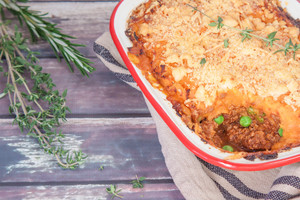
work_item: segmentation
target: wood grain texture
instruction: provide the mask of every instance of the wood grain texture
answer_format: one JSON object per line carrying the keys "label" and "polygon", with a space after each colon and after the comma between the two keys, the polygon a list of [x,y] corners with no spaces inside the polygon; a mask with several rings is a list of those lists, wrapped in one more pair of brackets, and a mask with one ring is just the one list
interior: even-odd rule
{"label": "wood grain texture", "polygon": [[[0,191],[1,197],[7,200],[22,199],[28,199],[59,200],[63,199],[82,200],[93,200],[91,199],[100,200],[106,200],[111,199],[111,195],[109,195],[104,189],[110,186],[108,185],[93,184],[95,185],[87,185],[65,186],[37,186],[15,187],[0,187]],[[180,200],[184,199],[179,191],[174,184],[148,184],[146,180],[145,188],[139,189],[133,189],[131,184],[118,184],[117,188],[121,189],[120,195],[122,195],[123,199],[132,200],[164,200],[169,199],[176,200]],[[116,199],[121,199],[119,198],[113,198]]]}
{"label": "wood grain texture", "polygon": [[[82,47],[78,49],[86,56],[89,57],[95,57],[92,47],[94,41],[101,35],[105,32],[109,30],[109,24],[111,13],[118,2],[35,2],[33,3],[27,3],[32,7],[29,7],[33,10],[38,10],[44,13],[49,13],[48,15],[50,21],[58,24],[57,26],[63,29],[62,32],[73,36],[77,38],[71,41],[77,43],[86,45],[86,47]],[[54,57],[52,50],[49,45],[44,42],[40,41],[37,45],[31,45],[31,49],[37,51],[41,52],[40,57]]]}
{"label": "wood grain texture", "polygon": [[[122,119],[98,118],[88,119],[69,119],[68,122],[61,127],[66,136],[64,140],[66,148],[73,149],[80,149],[89,155],[86,164],[76,171],[68,170],[62,170],[56,163],[53,156],[44,153],[34,139],[22,135],[17,127],[11,125],[12,120],[2,119],[0,121],[1,132],[0,137],[0,148],[2,153],[0,155],[0,183],[23,182],[80,182],[123,180],[129,180],[134,178],[136,174],[139,176],[145,176],[149,179],[156,180],[172,180],[165,165],[160,145],[158,141],[154,121],[150,118],[128,118]],[[99,170],[100,165],[104,166],[104,170]]]}
{"label": "wood grain texture", "polygon": [[[72,111],[72,115],[84,114],[97,115],[101,114],[128,113],[148,113],[148,110],[142,96],[141,92],[137,91],[118,79],[116,77],[111,71],[107,69],[101,61],[95,58],[93,60],[96,71],[91,74],[90,78],[83,77],[75,68],[75,73],[71,73],[64,62],[60,63],[55,59],[40,59],[40,65],[43,66],[46,73],[50,73],[53,80],[59,90],[62,91],[68,88],[67,105]],[[8,107],[9,103],[8,98],[0,99],[0,115],[8,115]],[[1,77],[0,82],[0,91],[2,91],[5,85],[6,80]]]}
{"label": "wood grain texture", "polygon": [[[34,45],[32,50],[41,52],[41,60],[40,65],[44,67],[45,72],[52,74],[54,82],[60,90],[68,89],[68,93],[67,102],[72,111],[73,115],[84,114],[98,115],[108,113],[112,114],[117,113],[149,113],[142,97],[141,93],[133,89],[117,79],[103,64],[102,62],[95,58],[93,59],[96,70],[92,75],[90,79],[81,76],[79,72],[75,69],[75,74],[70,73],[64,61],[61,63],[57,62],[49,45],[41,41],[38,45]],[[89,2],[85,3],[81,2],[51,2],[29,3],[31,9],[38,10],[45,12],[49,11],[49,15],[52,21],[58,24],[67,33],[79,37],[77,42],[86,44],[86,47],[81,48],[82,53],[90,57],[95,57],[92,46],[95,39],[105,31],[108,31],[108,24],[111,12],[116,3],[110,2]],[[0,99],[0,116],[8,115],[8,107],[9,103],[7,99]],[[5,85],[5,79],[0,78],[0,91],[2,91]]]}

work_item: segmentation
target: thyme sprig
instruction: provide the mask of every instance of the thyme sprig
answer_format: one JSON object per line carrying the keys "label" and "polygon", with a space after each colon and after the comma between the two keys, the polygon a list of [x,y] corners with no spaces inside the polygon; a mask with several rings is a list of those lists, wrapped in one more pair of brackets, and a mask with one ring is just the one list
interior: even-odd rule
{"label": "thyme sprig", "polygon": [[[58,27],[54,24],[48,21],[46,15],[36,11],[30,10],[28,6],[23,6],[19,5],[13,0],[0,0],[0,6],[1,16],[4,17],[4,8],[18,18],[21,25],[26,24],[31,36],[33,41],[40,39],[46,40],[51,46],[57,58],[60,60],[60,55],[64,58],[71,71],[73,72],[72,63],[78,68],[83,75],[90,76],[87,74],[95,70],[90,64],[93,62],[86,58],[75,48],[81,46],[85,46],[80,44],[73,43],[68,39],[75,39],[72,36],[62,33]],[[22,2],[26,2],[29,0],[18,0]]]}
{"label": "thyme sprig", "polygon": [[273,43],[277,40],[280,40],[277,38],[275,38],[275,36],[277,33],[277,31],[275,31],[271,33],[267,36],[268,38],[268,40],[265,40],[266,44],[266,46],[271,45],[269,46],[273,47]]}
{"label": "thyme sprig", "polygon": [[144,187],[143,182],[146,178],[147,177],[139,177],[139,179],[137,175],[136,174],[136,179],[130,182],[132,184],[133,188],[143,188]]}
{"label": "thyme sprig", "polygon": [[117,190],[117,186],[115,185],[110,185],[110,187],[106,188],[106,191],[107,193],[112,195],[111,198],[112,199],[116,198],[114,197],[122,198],[124,197],[119,194],[121,191],[121,189]]}
{"label": "thyme sprig", "polygon": [[243,43],[245,39],[251,39],[252,37],[250,33],[254,31],[250,29],[248,29],[247,27],[243,30],[242,30],[240,34],[243,38],[242,37],[242,41]]}
{"label": "thyme sprig", "polygon": [[219,15],[217,20],[195,7],[189,4],[185,4],[190,7],[191,7],[194,11],[199,12],[203,15],[209,18],[212,22],[208,25],[213,27],[217,27],[217,29],[221,29],[222,27],[226,27],[239,32],[242,37],[242,41],[243,43],[246,39],[250,39],[253,37],[260,39],[266,42],[266,46],[271,46],[272,48],[274,44],[275,45],[281,48],[273,53],[283,52],[286,56],[288,52],[292,52],[294,60],[295,58],[296,53],[300,48],[300,44],[293,44],[291,40],[291,38],[284,46],[274,41],[279,40],[278,38],[274,38],[277,32],[276,31],[271,33],[266,37],[263,37],[259,35],[257,35],[253,33],[254,31],[250,29],[247,28],[243,30],[227,25],[223,23],[223,20]]}
{"label": "thyme sprig", "polygon": [[27,135],[31,136],[37,139],[45,152],[54,156],[61,167],[69,169],[74,169],[84,162],[86,155],[81,150],[75,151],[65,150],[62,145],[65,135],[56,129],[60,125],[60,121],[66,121],[66,113],[71,111],[65,104],[66,101],[67,89],[61,95],[58,90],[52,90],[55,86],[49,74],[42,72],[42,68],[38,63],[37,53],[30,50],[27,45],[26,40],[16,25],[13,36],[10,33],[8,23],[0,22],[0,59],[5,61],[5,65],[0,67],[3,72],[3,76],[7,78],[5,90],[1,93],[1,97],[8,96],[10,104],[9,109],[10,114],[14,114],[16,116],[12,124],[17,124],[22,132],[27,132]]}
{"label": "thyme sprig", "polygon": [[293,44],[293,42],[291,40],[290,38],[288,43],[286,43],[285,47],[274,52],[274,53],[283,52],[285,53],[283,54],[287,55],[288,52],[291,51],[293,52],[293,57],[295,60],[296,51],[300,49],[300,44],[295,44],[297,43]]}
{"label": "thyme sprig", "polygon": [[211,22],[210,24],[207,25],[214,27],[217,27],[217,29],[220,29],[225,25],[221,22],[223,22],[223,19],[222,18],[218,16],[218,18],[217,22],[213,21],[215,22]]}

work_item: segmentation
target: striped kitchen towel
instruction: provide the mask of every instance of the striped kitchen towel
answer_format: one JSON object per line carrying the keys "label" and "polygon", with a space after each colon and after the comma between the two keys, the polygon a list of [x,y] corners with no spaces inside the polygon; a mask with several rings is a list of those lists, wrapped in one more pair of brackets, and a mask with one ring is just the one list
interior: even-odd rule
{"label": "striped kitchen towel", "polygon": [[[192,153],[181,143],[164,122],[156,112],[150,103],[146,100],[148,106],[157,128],[158,137],[162,147],[162,152],[164,156],[167,167],[176,185],[187,200],[217,200],[222,199],[231,200],[264,199],[273,200],[300,199],[300,163],[297,163],[283,167],[264,171],[246,172],[229,170],[212,165],[198,158]],[[113,42],[109,33],[107,32],[97,39],[94,44],[94,51],[100,59],[118,78],[138,90],[138,87],[123,62]]]}

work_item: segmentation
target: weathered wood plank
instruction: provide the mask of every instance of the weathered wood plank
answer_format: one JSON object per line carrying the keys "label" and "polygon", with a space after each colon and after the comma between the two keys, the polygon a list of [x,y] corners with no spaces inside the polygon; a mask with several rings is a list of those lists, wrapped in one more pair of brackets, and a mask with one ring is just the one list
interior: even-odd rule
{"label": "weathered wood plank", "polygon": [[[14,187],[0,187],[1,198],[8,200],[21,199],[49,199],[53,200],[70,199],[76,200],[93,199],[102,200],[111,199],[111,195],[106,192],[105,188],[109,187],[109,185],[102,185],[87,185],[65,186],[36,186]],[[155,200],[159,199],[170,200],[180,200],[184,199],[180,192],[174,184],[147,184],[147,181],[144,185],[144,188],[140,189],[133,189],[131,184],[118,184],[116,188],[121,189],[120,195],[122,195],[123,199],[138,200]]]}
{"label": "weathered wood plank", "polygon": [[[68,88],[67,104],[72,111],[72,115],[85,114],[91,114],[123,113],[149,113],[141,93],[118,79],[111,71],[107,69],[101,61],[95,58],[91,60],[96,64],[94,64],[96,71],[91,74],[90,78],[83,77],[77,69],[75,69],[75,73],[71,73],[63,60],[62,63],[57,62],[56,59],[40,59],[40,65],[44,66],[45,72],[50,73],[58,89],[61,91]],[[8,104],[9,106],[8,98],[0,99],[0,115],[8,115]],[[5,78],[1,77],[0,80],[0,93],[2,92],[6,82]]]}
{"label": "weathered wood plank", "polygon": [[[184,199],[173,183],[165,164],[157,138],[155,126],[151,118],[129,118],[121,119],[95,118],[93,119],[69,119],[68,123],[61,126],[66,136],[65,147],[74,149],[81,148],[89,157],[85,165],[76,171],[64,170],[57,166],[52,156],[43,153],[35,140],[20,134],[18,127],[10,125],[12,120],[6,119],[0,119],[0,186],[1,198],[8,199],[111,199],[104,190],[110,183],[116,183],[121,189],[125,199]],[[72,75],[64,64],[57,63],[55,59],[41,59],[41,65],[47,66],[45,72],[51,73],[59,91],[68,88],[68,105],[73,112],[73,116],[84,115],[114,114],[149,113],[140,93],[120,81],[98,60],[93,58],[97,71],[92,74],[90,79],[83,78],[78,71]],[[58,27],[62,28],[64,33],[78,37],[74,41],[88,46],[80,49],[83,54],[89,57],[95,57],[92,47],[94,40],[108,29],[110,15],[118,1],[76,2],[69,0],[62,1],[56,0],[47,1],[37,0],[28,4],[32,9],[50,13],[50,20],[58,24]],[[32,46],[33,50],[42,52],[41,58],[54,58],[51,48],[45,42],[39,42],[36,46]],[[143,189],[132,189],[128,182],[134,179],[136,174],[140,176],[146,176],[148,180]],[[0,112],[2,116],[7,114],[8,101],[0,99]],[[0,93],[6,81],[1,76],[0,81]],[[104,166],[104,170],[99,170],[100,165]]]}
{"label": "weathered wood plank", "polygon": [[[116,6],[117,2],[34,2],[32,3],[28,3],[31,7],[32,10],[38,10],[44,13],[49,13],[49,20],[53,22],[58,24],[58,27],[62,28],[62,32],[73,36],[77,38],[71,41],[73,42],[83,44],[88,47],[80,47],[79,50],[86,56],[91,57],[95,57],[92,47],[94,41],[101,35],[105,32],[109,30],[109,23],[110,17],[114,7]],[[42,41],[35,45],[30,45],[31,49],[42,53],[39,57],[55,57],[49,45]]]}
{"label": "weathered wood plank", "polygon": [[[57,165],[52,156],[44,153],[34,139],[25,136],[20,133],[17,126],[11,126],[12,120],[0,119],[0,125],[1,129],[0,136],[0,182],[4,183],[25,182],[72,182],[76,181],[81,183],[93,181],[131,180],[137,175],[146,177],[151,180],[172,180],[165,165],[159,142],[156,133],[155,125],[151,118],[131,118],[121,119],[96,118],[92,119],[71,119],[61,127],[66,136],[64,140],[66,148],[76,149],[80,148],[89,155],[86,164],[76,171],[62,169]],[[99,170],[100,165],[104,166],[104,170]]]}

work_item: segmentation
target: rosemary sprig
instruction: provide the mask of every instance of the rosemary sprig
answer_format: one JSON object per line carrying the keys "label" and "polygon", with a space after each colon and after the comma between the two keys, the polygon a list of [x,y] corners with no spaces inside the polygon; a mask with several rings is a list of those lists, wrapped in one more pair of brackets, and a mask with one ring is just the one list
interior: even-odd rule
{"label": "rosemary sprig", "polygon": [[115,185],[110,185],[110,187],[106,188],[106,191],[107,193],[112,195],[111,198],[112,199],[114,199],[116,197],[122,198],[124,197],[119,194],[121,191],[121,189],[117,190],[117,186]]}
{"label": "rosemary sprig", "polygon": [[[190,7],[191,7],[194,11],[199,12],[213,21],[207,25],[220,29],[223,27],[225,27],[238,31],[242,37],[242,41],[243,43],[246,39],[250,39],[253,37],[260,39],[266,42],[266,46],[270,45],[272,48],[274,44],[275,45],[281,48],[273,53],[284,52],[285,56],[290,50],[293,54],[293,58],[295,59],[296,51],[300,50],[300,44],[293,44],[290,38],[288,43],[284,46],[275,42],[275,41],[280,39],[276,38],[275,37],[275,36],[277,32],[273,32],[268,35],[267,37],[263,37],[253,33],[252,34],[253,30],[247,28],[243,30],[230,26],[227,25],[223,23],[223,20],[219,15],[217,20],[210,16],[193,6],[189,4],[185,4]],[[224,44],[225,46],[225,42],[224,40]]]}
{"label": "rosemary sprig", "polygon": [[[88,59],[83,56],[75,47],[84,46],[84,45],[73,43],[68,39],[75,39],[72,36],[61,33],[60,29],[55,26],[57,25],[47,21],[46,14],[41,14],[36,11],[30,10],[28,6],[22,6],[17,4],[16,1],[10,0],[0,0],[0,7],[1,15],[4,16],[4,9],[8,10],[19,19],[21,26],[24,22],[26,24],[31,36],[32,40],[35,41],[40,38],[47,41],[51,46],[57,58],[60,60],[59,53],[64,58],[71,71],[73,72],[72,63],[78,68],[83,75],[88,76],[88,72],[89,73],[96,69],[89,64],[93,63]],[[29,0],[18,0],[22,2],[26,2]]]}
{"label": "rosemary sprig", "polygon": [[0,21],[0,59],[5,58],[6,70],[2,66],[0,71],[4,71],[3,76],[7,78],[6,89],[1,93],[1,97],[8,96],[10,104],[9,109],[10,114],[14,114],[16,116],[12,124],[17,124],[22,132],[27,132],[27,135],[31,136],[37,139],[45,152],[54,156],[61,167],[69,169],[74,169],[84,162],[86,155],[81,151],[75,151],[65,150],[62,145],[65,135],[56,129],[60,125],[60,121],[66,121],[66,113],[71,111],[65,104],[65,98],[67,94],[67,89],[61,94],[56,90],[52,90],[55,86],[49,74],[42,72],[42,68],[38,63],[37,53],[30,50],[27,45],[26,40],[18,30],[18,26],[15,26],[14,35],[9,34],[14,31],[9,31],[8,24]]}

